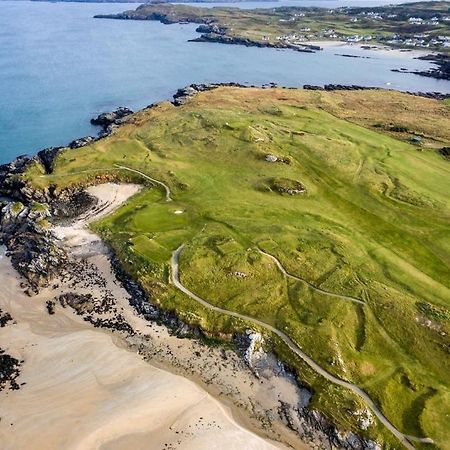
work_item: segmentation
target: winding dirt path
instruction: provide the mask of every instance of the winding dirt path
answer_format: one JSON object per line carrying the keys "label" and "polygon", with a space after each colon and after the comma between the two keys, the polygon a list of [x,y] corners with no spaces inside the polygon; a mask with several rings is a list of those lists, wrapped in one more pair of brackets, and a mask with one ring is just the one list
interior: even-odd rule
{"label": "winding dirt path", "polygon": [[286,271],[286,270],[278,259],[274,256],[268,253],[258,249],[260,253],[266,256],[274,261],[280,271],[285,277],[297,280],[302,282],[306,284],[313,290],[322,294],[332,297],[350,301],[363,305],[365,305],[365,302],[357,298],[340,294],[333,293],[322,289],[315,286],[306,280],[302,278],[292,274]]}
{"label": "winding dirt path", "polygon": [[169,186],[163,182],[156,179],[150,177],[144,173],[138,170],[125,166],[117,164],[113,164],[116,168],[125,170],[130,171],[136,173],[140,175],[144,178],[164,188],[166,195],[166,201],[169,202],[173,200],[171,196],[171,191]]}
{"label": "winding dirt path", "polygon": [[[206,300],[197,295],[184,286],[180,280],[179,263],[179,257],[185,245],[182,245],[173,252],[171,260],[172,277],[172,281],[175,287],[195,301],[213,311],[243,320],[259,326],[275,334],[297,355],[315,371],[329,381],[335,384],[348,389],[363,399],[380,421],[391,431],[393,435],[397,437],[407,449],[412,450],[416,449],[411,442],[416,442],[428,444],[433,444],[432,438],[421,438],[407,435],[398,430],[383,414],[379,408],[366,392],[358,386],[343,380],[331,374],[314,361],[312,358],[302,351],[298,345],[294,343],[288,335],[269,324],[258,319],[212,305]],[[279,262],[280,270],[287,274]],[[267,255],[278,261],[268,253]]]}

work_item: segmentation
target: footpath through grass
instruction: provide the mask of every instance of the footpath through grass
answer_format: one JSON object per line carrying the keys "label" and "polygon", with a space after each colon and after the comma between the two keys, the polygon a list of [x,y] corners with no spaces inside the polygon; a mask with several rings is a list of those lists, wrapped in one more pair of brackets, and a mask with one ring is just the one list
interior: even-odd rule
{"label": "footpath through grass", "polygon": [[[450,143],[450,108],[443,103],[398,93],[378,91],[330,92],[222,88],[199,95],[181,108],[166,104],[138,113],[110,137],[85,148],[65,151],[58,157],[53,175],[45,175],[37,164],[26,176],[43,189],[54,183],[59,190],[68,185],[101,182],[107,175],[144,182],[142,176],[116,168],[116,164],[133,168],[169,185],[174,201],[168,202],[160,185],[145,190],[112,215],[94,226],[113,247],[126,266],[151,294],[154,301],[212,332],[228,332],[246,328],[246,324],[212,313],[179,293],[168,283],[170,253],[182,243],[186,244],[180,263],[182,281],[192,291],[220,307],[256,317],[284,331],[326,370],[365,389],[399,430],[410,435],[431,437],[440,449],[450,448],[450,339],[450,163],[437,151]],[[350,393],[324,381],[274,339],[280,354],[316,392],[311,403],[342,426],[377,439],[389,449],[400,446],[378,423],[362,431],[355,413],[365,405]],[[259,248],[277,257],[288,272],[323,290],[362,299],[364,305],[317,292],[306,283],[283,277],[273,260],[259,252]],[[412,136],[423,138],[421,148],[410,143]]]}

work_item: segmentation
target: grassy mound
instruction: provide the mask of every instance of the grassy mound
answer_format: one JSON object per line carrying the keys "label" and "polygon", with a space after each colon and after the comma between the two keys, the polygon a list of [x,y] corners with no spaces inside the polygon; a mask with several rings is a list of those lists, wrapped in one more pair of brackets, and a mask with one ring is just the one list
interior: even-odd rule
{"label": "grassy mound", "polygon": [[[57,158],[54,173],[47,176],[37,164],[25,176],[42,189],[53,183],[60,189],[68,185],[99,182],[106,173],[128,179],[131,175],[116,164],[136,169],[171,186],[173,202],[165,202],[165,193],[157,186],[143,191],[112,215],[94,226],[114,248],[127,267],[163,307],[177,310],[182,317],[211,331],[229,332],[247,325],[206,310],[168,284],[170,253],[182,243],[187,245],[180,262],[182,280],[190,289],[215,304],[265,320],[284,331],[327,370],[364,388],[396,426],[405,433],[433,438],[438,448],[449,448],[448,407],[450,400],[450,319],[450,243],[449,222],[450,164],[438,151],[450,143],[450,108],[444,103],[398,93],[378,91],[333,92],[222,88],[199,95],[181,108],[165,103],[135,115],[110,137],[83,149],[65,151]],[[313,405],[345,427],[376,438],[390,449],[400,446],[379,423],[362,432],[352,411],[365,407],[361,401],[342,388],[328,384],[275,340],[279,352],[314,389]],[[259,248],[277,257],[288,271],[307,281],[285,279],[272,260],[260,253]],[[326,292],[351,296],[365,301],[364,305],[329,296]],[[281,155],[288,164],[271,163],[263,155]],[[420,150],[409,142],[413,134],[423,136]],[[307,193],[275,195],[272,191],[303,190],[306,185]],[[134,172],[134,180],[145,181]]]}

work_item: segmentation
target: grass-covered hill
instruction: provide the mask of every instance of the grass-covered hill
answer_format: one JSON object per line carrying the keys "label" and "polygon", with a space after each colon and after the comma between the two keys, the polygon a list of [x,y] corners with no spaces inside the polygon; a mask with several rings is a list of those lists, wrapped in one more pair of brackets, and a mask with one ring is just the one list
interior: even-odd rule
{"label": "grass-covered hill", "polygon": [[[282,330],[328,372],[362,387],[398,429],[409,435],[433,438],[436,448],[450,449],[450,374],[450,161],[439,150],[450,146],[450,106],[441,102],[389,91],[324,92],[299,90],[222,88],[199,94],[180,108],[166,102],[134,115],[109,137],[84,148],[61,152],[50,176],[36,163],[25,176],[40,188],[99,182],[105,174],[150,183],[138,174],[116,166],[132,168],[169,185],[174,200],[169,202],[159,184],[145,189],[114,214],[94,226],[114,248],[126,267],[164,308],[176,310],[182,318],[217,333],[246,328],[246,324],[205,309],[170,285],[170,256],[184,242],[180,265],[182,281],[189,289],[217,306],[258,318]],[[342,426],[376,438],[388,448],[402,447],[378,422],[365,431],[358,430],[356,412],[365,403],[349,391],[325,381],[274,339],[280,357],[298,370],[300,378],[314,389],[313,405]],[[259,249],[277,257],[288,271],[307,282],[283,277],[276,264]],[[361,300],[364,304],[326,294],[341,294]],[[434,448],[429,444],[414,444],[419,448]]]}

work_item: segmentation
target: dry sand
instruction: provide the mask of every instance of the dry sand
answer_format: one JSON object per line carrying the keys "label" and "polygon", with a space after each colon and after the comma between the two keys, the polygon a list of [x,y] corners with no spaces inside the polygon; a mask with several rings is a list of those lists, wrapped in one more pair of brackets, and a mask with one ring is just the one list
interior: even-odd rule
{"label": "dry sand", "polygon": [[[59,227],[55,231],[77,260],[83,260],[87,271],[95,272],[93,279],[79,272],[79,279],[63,279],[33,298],[26,297],[19,285],[20,280],[6,257],[0,257],[0,308],[11,314],[16,323],[0,328],[0,347],[12,356],[24,361],[17,383],[26,383],[17,391],[0,391],[0,450],[89,449],[115,450],[136,449],[272,449],[285,447],[267,438],[281,439],[296,448],[308,448],[291,432],[282,425],[276,412],[280,401],[292,403],[296,407],[308,401],[308,393],[300,389],[289,376],[275,377],[270,369],[262,368],[258,379],[234,351],[207,347],[202,343],[170,335],[166,327],[149,322],[136,315],[128,302],[129,296],[112,273],[107,247],[85,227],[87,222],[110,212],[139,190],[138,186],[109,184],[90,188],[91,193],[103,199],[95,210],[68,227]],[[70,309],[56,305],[54,315],[47,314],[46,302],[62,292],[89,293],[98,299],[107,294],[113,296],[116,311],[139,333],[131,338],[90,325]],[[260,423],[272,417],[263,430]],[[130,350],[139,348],[141,354]]]}
{"label": "dry sand", "polygon": [[[316,45],[326,49],[345,51],[346,50],[365,50],[360,56],[368,56],[376,59],[377,54],[391,55],[397,57],[401,57],[411,59],[427,55],[434,52],[413,48],[403,49],[388,47],[390,46],[375,43],[367,42],[348,43],[348,42],[332,40],[318,41],[308,41],[307,45]],[[365,49],[362,47],[371,47]]]}

